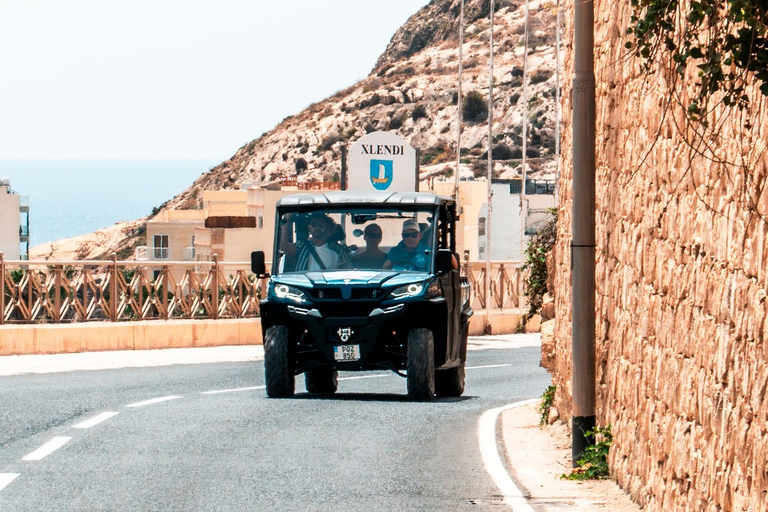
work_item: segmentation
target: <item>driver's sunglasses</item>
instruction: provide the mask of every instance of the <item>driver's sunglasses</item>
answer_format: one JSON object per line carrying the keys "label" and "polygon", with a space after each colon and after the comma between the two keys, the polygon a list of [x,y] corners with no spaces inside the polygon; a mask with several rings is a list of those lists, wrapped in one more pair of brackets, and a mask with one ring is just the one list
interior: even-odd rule
{"label": "driver's sunglasses", "polygon": [[405,238],[415,238],[420,234],[417,232],[411,232],[409,233],[402,233],[402,237]]}
{"label": "driver's sunglasses", "polygon": [[367,238],[371,238],[380,239],[382,238],[382,235],[377,233],[366,233],[363,235]]}

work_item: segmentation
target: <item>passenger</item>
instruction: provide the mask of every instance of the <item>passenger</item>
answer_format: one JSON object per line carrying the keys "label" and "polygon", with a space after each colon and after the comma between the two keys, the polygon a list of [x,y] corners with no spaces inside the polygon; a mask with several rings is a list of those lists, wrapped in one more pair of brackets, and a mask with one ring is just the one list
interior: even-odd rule
{"label": "passenger", "polygon": [[286,247],[285,253],[291,257],[296,256],[296,271],[316,271],[341,268],[351,268],[351,262],[347,248],[333,239],[338,236],[338,225],[324,213],[316,212],[311,215],[307,227],[309,239],[299,241]]}
{"label": "passenger", "polygon": [[408,219],[403,223],[402,230],[402,241],[390,250],[386,261],[382,267],[386,269],[427,271],[429,267],[429,263],[431,258],[428,245],[422,243],[422,234],[419,228],[417,221],[413,219]]}
{"label": "passenger", "polygon": [[382,228],[377,224],[373,223],[368,225],[364,230],[364,238],[366,245],[365,250],[353,256],[352,261],[353,265],[357,268],[381,269],[387,259],[387,253],[378,249],[382,239]]}

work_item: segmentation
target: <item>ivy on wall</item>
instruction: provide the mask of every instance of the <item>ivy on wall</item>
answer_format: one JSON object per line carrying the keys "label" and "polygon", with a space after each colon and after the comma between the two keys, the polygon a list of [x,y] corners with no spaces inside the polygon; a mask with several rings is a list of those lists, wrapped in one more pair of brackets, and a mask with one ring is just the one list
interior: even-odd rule
{"label": "ivy on wall", "polygon": [[705,116],[716,94],[721,93],[721,101],[727,106],[732,106],[742,110],[749,106],[750,100],[747,94],[747,87],[754,83],[763,95],[768,96],[768,0],[692,0],[688,2],[675,0],[631,0],[633,14],[627,32],[631,39],[624,44],[642,59],[645,71],[649,71],[653,63],[659,60],[670,64],[682,79],[691,67],[698,69],[698,94],[686,108],[691,119],[706,125]]}

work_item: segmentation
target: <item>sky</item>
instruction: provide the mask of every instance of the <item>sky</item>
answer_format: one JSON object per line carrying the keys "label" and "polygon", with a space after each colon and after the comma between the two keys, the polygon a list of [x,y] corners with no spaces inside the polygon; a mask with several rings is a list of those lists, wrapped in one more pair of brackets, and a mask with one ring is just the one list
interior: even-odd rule
{"label": "sky", "polygon": [[289,1],[237,0],[0,0],[0,159],[199,159],[226,160],[245,144],[275,127],[282,119],[366,77],[397,29],[429,0],[388,0],[380,3],[363,0],[295,0]]}

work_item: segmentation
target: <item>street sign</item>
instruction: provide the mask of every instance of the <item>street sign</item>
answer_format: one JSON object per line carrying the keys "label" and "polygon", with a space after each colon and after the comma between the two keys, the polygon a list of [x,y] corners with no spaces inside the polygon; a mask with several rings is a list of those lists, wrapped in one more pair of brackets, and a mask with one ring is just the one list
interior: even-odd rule
{"label": "street sign", "polygon": [[397,192],[418,191],[416,150],[404,140],[393,133],[379,131],[368,134],[356,142],[349,151],[349,190],[379,190]]}

